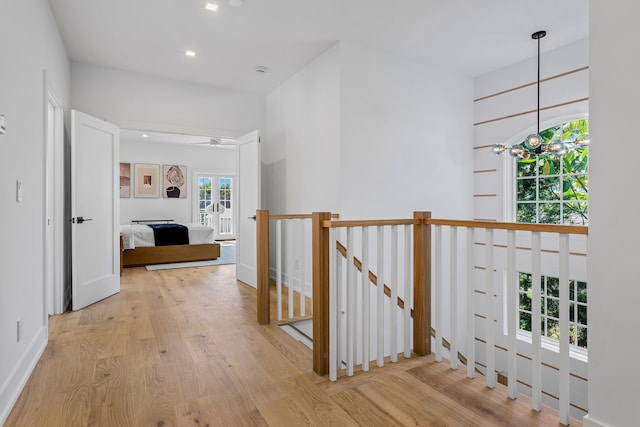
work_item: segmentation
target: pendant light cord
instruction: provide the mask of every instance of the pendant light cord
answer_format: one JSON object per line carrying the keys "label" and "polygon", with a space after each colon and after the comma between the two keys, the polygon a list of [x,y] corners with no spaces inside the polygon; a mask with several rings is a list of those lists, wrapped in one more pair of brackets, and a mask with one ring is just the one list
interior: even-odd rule
{"label": "pendant light cord", "polygon": [[537,80],[537,134],[540,135],[540,38],[537,39],[538,44],[537,73],[538,71]]}

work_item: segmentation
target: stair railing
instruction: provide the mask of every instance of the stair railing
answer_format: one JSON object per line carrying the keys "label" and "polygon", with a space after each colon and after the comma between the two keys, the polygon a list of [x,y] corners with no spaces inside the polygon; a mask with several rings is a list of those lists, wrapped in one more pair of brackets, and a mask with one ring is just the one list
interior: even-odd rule
{"label": "stair railing", "polygon": [[[307,262],[307,256],[311,251],[310,237],[311,233],[311,214],[289,214],[273,215],[267,210],[257,210],[256,215],[257,239],[257,269],[258,307],[258,323],[267,324],[274,320],[278,322],[286,321],[290,322],[309,318],[313,314],[308,312],[311,297],[310,266]],[[271,310],[272,306],[270,289],[275,286],[275,319],[271,319]],[[337,218],[337,213],[331,216]],[[274,266],[270,263],[274,260]]]}
{"label": "stair railing", "polygon": [[[518,379],[517,373],[517,337],[519,302],[518,251],[523,262],[526,252],[530,252],[531,282],[531,385],[532,409],[540,411],[542,407],[542,382],[541,285],[541,263],[543,254],[548,257],[556,257],[559,279],[558,404],[560,422],[568,425],[570,416],[570,339],[569,335],[570,313],[569,287],[570,245],[571,237],[588,235],[588,227],[582,226],[446,220],[429,218],[426,222],[434,227],[434,265],[435,352],[437,362],[442,360],[443,309],[442,298],[446,291],[443,279],[443,272],[449,264],[448,292],[451,300],[448,309],[450,353],[455,355],[462,344],[456,335],[458,322],[464,319],[467,334],[466,353],[467,377],[474,378],[477,365],[475,350],[479,334],[484,336],[485,357],[484,371],[487,387],[495,388],[497,378],[496,365],[496,349],[501,347],[494,341],[500,332],[496,329],[497,308],[503,306],[495,299],[503,280],[496,274],[504,268],[506,296],[506,347],[506,380],[509,398],[516,399]],[[478,308],[476,304],[476,285],[481,285],[474,278],[474,271],[478,268],[484,269],[484,286],[481,292],[484,329],[476,332],[476,320]],[[458,229],[466,229],[466,272],[461,283],[458,279]],[[459,290],[467,293],[467,306],[461,317],[456,304]],[[442,262],[444,257],[442,232],[445,227],[449,232],[449,245],[448,263]],[[557,244],[557,249],[542,248],[542,237],[544,233],[547,241]],[[457,369],[457,357],[451,357],[451,369]],[[505,259],[497,259],[495,250],[499,248]],[[499,231],[504,242],[497,243],[495,233]],[[528,241],[524,248],[516,242]],[[474,253],[474,249],[482,249],[483,245],[485,250]],[[581,244],[586,248],[586,237]],[[484,233],[484,242],[475,241],[481,239]]]}
{"label": "stair railing", "polygon": [[[431,239],[429,228],[423,221],[430,216],[428,212],[415,212],[411,219],[349,221],[332,220],[328,213],[313,213],[313,235],[314,371],[321,375],[329,374],[331,380],[336,380],[338,371],[345,367],[347,375],[353,375],[356,366],[368,371],[371,358],[370,348],[374,347],[376,365],[383,366],[385,357],[396,363],[399,352],[409,359],[412,353],[424,355],[431,353],[430,336],[431,323],[430,302],[430,275],[429,264]],[[346,261],[343,266],[341,251],[346,248]],[[377,285],[375,296],[370,294],[371,284]],[[369,264],[377,270],[375,275],[369,269]],[[339,243],[340,232],[346,244]],[[368,239],[374,233],[375,239]],[[402,251],[402,258],[397,257]]]}

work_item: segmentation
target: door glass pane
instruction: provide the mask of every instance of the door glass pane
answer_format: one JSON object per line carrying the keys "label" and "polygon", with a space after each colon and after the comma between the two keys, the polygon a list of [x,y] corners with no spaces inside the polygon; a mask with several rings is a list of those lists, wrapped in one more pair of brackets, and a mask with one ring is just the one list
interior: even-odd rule
{"label": "door glass pane", "polygon": [[206,212],[206,207],[211,204],[212,198],[212,178],[208,177],[199,177],[198,181],[199,187],[198,214],[198,222],[203,225],[211,226],[211,217]]}
{"label": "door glass pane", "polygon": [[219,203],[226,209],[223,213],[219,215],[219,235],[230,235],[234,233],[233,220],[233,180],[229,177],[219,177]]}

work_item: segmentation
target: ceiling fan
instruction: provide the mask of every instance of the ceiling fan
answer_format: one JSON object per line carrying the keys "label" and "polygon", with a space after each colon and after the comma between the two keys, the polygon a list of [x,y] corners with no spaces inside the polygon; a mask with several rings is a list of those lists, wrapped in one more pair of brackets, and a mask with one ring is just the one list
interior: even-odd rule
{"label": "ceiling fan", "polygon": [[215,147],[235,147],[235,140],[233,139],[217,137],[211,137],[206,141],[193,143],[196,145],[207,145]]}

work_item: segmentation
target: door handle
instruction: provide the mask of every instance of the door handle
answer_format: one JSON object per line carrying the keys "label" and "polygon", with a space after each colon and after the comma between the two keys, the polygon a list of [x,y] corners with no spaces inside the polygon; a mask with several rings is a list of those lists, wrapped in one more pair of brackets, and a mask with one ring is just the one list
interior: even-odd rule
{"label": "door handle", "polygon": [[82,224],[82,223],[87,221],[91,221],[94,219],[89,218],[85,218],[81,216],[76,217],[78,218],[72,218],[72,223]]}
{"label": "door handle", "polygon": [[257,218],[256,215],[252,215],[254,216],[249,216],[248,219],[252,219],[252,220],[256,221]]}

